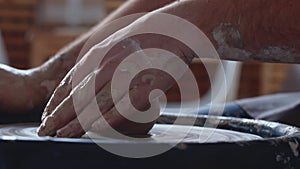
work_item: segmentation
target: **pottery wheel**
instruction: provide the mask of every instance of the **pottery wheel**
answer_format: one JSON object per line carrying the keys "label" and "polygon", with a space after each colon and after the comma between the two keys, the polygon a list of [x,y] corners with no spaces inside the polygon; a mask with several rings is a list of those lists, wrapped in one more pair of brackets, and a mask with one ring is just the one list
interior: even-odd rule
{"label": "pottery wheel", "polygon": [[[207,142],[212,143],[223,142],[244,141],[248,141],[252,140],[263,139],[256,135],[227,130],[217,129],[213,129],[201,127],[192,127],[188,126],[174,125],[156,124],[150,132],[150,137],[145,141],[164,142],[171,142],[179,139],[187,143],[200,143]],[[15,140],[22,139],[39,139],[42,137],[37,136],[36,130],[38,125],[36,124],[19,124],[15,125],[4,125],[0,126],[0,137],[4,140],[8,138],[10,139],[14,138]],[[98,140],[111,140],[101,136],[95,133],[89,132],[88,135],[91,138]],[[86,141],[86,138],[81,139]]]}

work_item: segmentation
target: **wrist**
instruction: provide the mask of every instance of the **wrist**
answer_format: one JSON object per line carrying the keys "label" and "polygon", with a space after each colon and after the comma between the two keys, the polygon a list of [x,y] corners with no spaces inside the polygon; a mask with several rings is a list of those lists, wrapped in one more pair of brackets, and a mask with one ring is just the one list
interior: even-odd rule
{"label": "wrist", "polygon": [[181,59],[187,64],[190,64],[195,56],[195,53],[186,45],[182,42],[174,38],[163,35],[157,34],[149,34],[145,33],[147,34],[142,34],[130,37],[130,40],[133,41],[136,47],[136,50],[142,50],[154,48],[152,49],[158,49],[166,51],[172,53]]}

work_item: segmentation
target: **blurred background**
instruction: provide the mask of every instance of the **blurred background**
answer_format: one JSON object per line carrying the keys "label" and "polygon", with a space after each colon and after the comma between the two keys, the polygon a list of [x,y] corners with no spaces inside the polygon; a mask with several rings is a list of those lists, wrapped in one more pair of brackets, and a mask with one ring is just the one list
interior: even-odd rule
{"label": "blurred background", "polygon": [[[121,5],[126,0],[0,0],[0,62],[21,69],[26,69],[39,66],[57,52],[62,47],[83,33]],[[300,89],[300,78],[299,76],[300,70],[299,66],[283,64],[253,63],[242,63],[239,69],[236,69],[235,78],[236,83],[231,100],[236,99],[274,93],[282,91],[295,91]],[[202,63],[195,60],[191,67],[198,82],[201,96],[209,89],[210,85],[206,71]],[[180,93],[176,86],[168,93],[168,98],[172,101],[176,101],[180,100]],[[215,65],[214,61],[208,61],[208,64]],[[189,82],[185,81],[186,85],[189,86]]]}

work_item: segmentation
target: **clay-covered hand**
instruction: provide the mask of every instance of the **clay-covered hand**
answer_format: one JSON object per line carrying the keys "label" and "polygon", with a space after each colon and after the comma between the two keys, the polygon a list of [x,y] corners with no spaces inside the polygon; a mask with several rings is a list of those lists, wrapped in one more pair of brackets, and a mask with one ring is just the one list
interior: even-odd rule
{"label": "clay-covered hand", "polygon": [[[102,46],[101,43],[92,48],[84,57],[68,74],[56,90],[49,102],[42,118],[43,122],[38,130],[40,136],[77,137],[82,136],[87,130],[99,131],[99,132],[107,130],[106,122],[116,130],[122,133],[129,134],[143,134],[148,132],[152,127],[159,114],[158,96],[162,93],[150,93],[155,89],[159,89],[165,91],[173,85],[174,81],[172,77],[160,70],[149,68],[149,61],[147,55],[141,50],[143,45],[139,42],[146,37],[140,37],[126,39],[117,44],[103,57],[102,55],[107,50],[107,46]],[[133,53],[137,54],[131,59],[126,58]],[[98,63],[102,60],[98,68]]]}
{"label": "clay-covered hand", "polygon": [[[173,86],[175,82],[184,74],[195,55],[191,49],[175,38],[170,37],[162,34],[147,33],[149,29],[165,31],[166,26],[176,25],[178,20],[175,20],[158,28],[160,22],[160,15],[156,13],[149,13],[126,27],[116,32],[104,40],[99,42],[87,52],[66,76],[55,91],[47,105],[42,118],[42,123],[38,130],[39,136],[79,137],[89,130],[103,131],[107,130],[111,126],[118,131],[128,134],[141,134],[146,133],[150,130],[159,114],[158,105],[158,99],[163,93]],[[176,26],[179,30],[172,30],[176,36],[179,32],[185,36],[185,31]],[[91,39],[97,39],[97,35]],[[142,32],[146,30],[146,34]]]}

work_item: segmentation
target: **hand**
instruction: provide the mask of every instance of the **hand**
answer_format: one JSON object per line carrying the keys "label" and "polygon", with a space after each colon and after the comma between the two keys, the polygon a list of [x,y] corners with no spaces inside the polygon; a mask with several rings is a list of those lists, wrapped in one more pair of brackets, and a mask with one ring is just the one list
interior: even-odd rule
{"label": "hand", "polygon": [[[144,65],[142,59],[132,59],[128,61],[123,61],[128,55],[140,49],[141,44],[137,44],[137,40],[127,39],[116,45],[108,55],[102,61],[99,68],[92,70],[95,65],[91,65],[99,60],[99,54],[106,50],[101,47],[93,48],[68,74],[59,86],[55,91],[46,108],[42,118],[43,122],[38,130],[39,136],[47,136],[45,135],[64,137],[79,137],[89,130],[103,131],[107,129],[104,124],[104,120],[115,129],[120,132],[128,134],[142,134],[146,133],[150,130],[159,114],[158,103],[154,104],[149,98],[150,92],[154,89],[160,89],[164,92],[174,84],[174,79],[168,74],[156,69],[148,69],[138,74],[134,77],[129,86],[129,90],[116,92],[115,97],[118,102],[115,103],[111,92],[122,86],[134,74],[134,70],[122,71],[123,68],[127,69],[137,68],[136,70],[143,70]],[[145,123],[136,123],[126,118],[118,112],[116,106],[124,107],[123,112],[128,113],[126,117],[131,116],[138,116],[139,112],[133,111],[133,107],[127,106],[132,104],[138,110],[143,111],[150,107],[150,101],[152,104],[152,108],[148,117],[151,120]],[[121,76],[117,81],[117,86],[112,87],[113,74],[117,72]],[[168,69],[168,65],[172,65],[170,61],[161,62],[161,68]],[[97,113],[97,108],[90,103],[95,99],[102,114]],[[136,55],[139,58],[146,55],[142,52]],[[118,67],[120,63],[125,63],[123,67]],[[74,98],[77,103],[75,110],[74,103]],[[160,94],[154,95],[153,98],[157,98]],[[94,81],[96,86],[93,89]],[[179,70],[183,68],[178,67]]]}
{"label": "hand", "polygon": [[[38,130],[39,136],[79,137],[89,130],[105,131],[108,127],[105,122],[118,131],[128,134],[136,134],[147,133],[152,127],[156,117],[158,117],[159,111],[153,101],[163,94],[161,93],[150,93],[155,89],[159,89],[164,92],[170,88],[174,83],[185,71],[187,64],[182,67],[178,60],[182,63],[190,63],[192,57],[186,56],[193,56],[190,51],[180,42],[161,35],[150,34],[131,36],[126,38],[127,33],[138,29],[139,21],[135,23],[117,32],[91,49],[86,54],[74,67],[67,75],[53,94],[46,108],[41,121],[43,121]],[[141,50],[145,49],[152,49],[157,48],[169,51],[169,53],[148,53]],[[163,72],[170,69],[177,78],[172,77],[167,73]],[[135,59],[127,60],[127,57],[134,53]],[[138,111],[148,110],[150,106],[150,113],[142,113]],[[170,55],[177,55],[175,60]],[[125,90],[120,90],[123,86],[125,86]],[[151,69],[151,65],[154,65],[154,69]],[[120,74],[117,77],[113,73]],[[100,109],[101,113],[96,110]]]}

